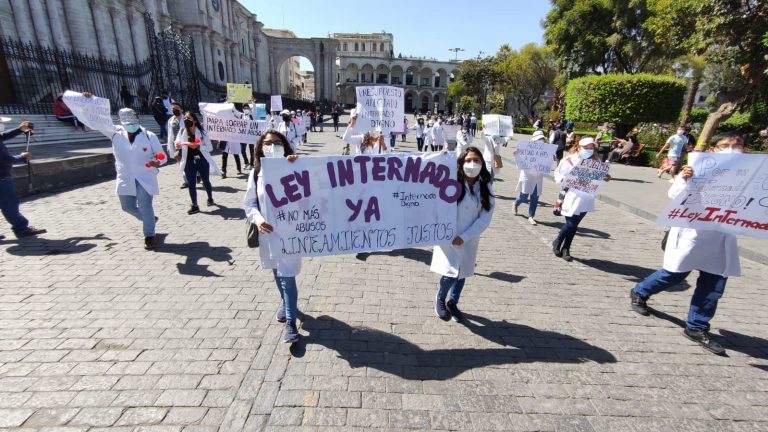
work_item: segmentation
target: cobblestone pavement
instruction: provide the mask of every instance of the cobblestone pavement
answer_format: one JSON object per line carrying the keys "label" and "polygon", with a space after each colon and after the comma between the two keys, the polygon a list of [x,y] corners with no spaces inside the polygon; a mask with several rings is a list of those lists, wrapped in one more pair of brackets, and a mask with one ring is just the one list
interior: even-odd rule
{"label": "cobblestone pavement", "polygon": [[[537,213],[538,227],[513,214],[511,200],[518,175],[509,159],[495,188],[498,206],[492,225],[481,240],[476,277],[469,279],[461,301],[470,321],[464,325],[439,320],[432,311],[438,276],[429,271],[430,250],[416,249],[371,254],[361,261],[352,255],[307,259],[298,278],[303,340],[291,348],[279,342],[282,328],[273,318],[279,299],[270,272],[260,270],[257,252],[245,246],[241,204],[246,178],[213,179],[217,205],[192,216],[186,215],[189,200],[175,165],[161,169],[161,195],[155,201],[163,243],[156,252],[143,251],[139,224],[120,211],[112,182],[93,184],[24,202],[22,208],[33,224],[50,230],[43,238],[0,241],[0,431],[278,431],[369,430],[744,431],[768,431],[768,314],[764,295],[767,267],[743,260],[743,277],[731,279],[713,325],[728,350],[728,358],[708,354],[680,334],[692,290],[689,285],[653,298],[654,316],[646,318],[629,311],[628,290],[638,280],[661,266],[660,231],[647,221],[604,203],[586,217],[571,250],[577,260],[569,264],[551,254],[549,245],[561,222],[546,205]],[[341,153],[340,139],[327,128],[302,149],[310,155]],[[543,201],[552,202],[557,189],[547,180]],[[414,143],[398,143],[398,148],[413,149]]]}

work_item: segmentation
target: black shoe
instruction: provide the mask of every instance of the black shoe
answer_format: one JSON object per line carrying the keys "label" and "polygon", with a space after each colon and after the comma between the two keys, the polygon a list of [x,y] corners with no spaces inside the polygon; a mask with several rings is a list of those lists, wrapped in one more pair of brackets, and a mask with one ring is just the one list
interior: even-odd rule
{"label": "black shoe", "polygon": [[634,290],[635,289],[630,289],[630,293],[631,307],[636,313],[646,316],[648,316],[650,313],[647,306],[647,298],[643,298],[638,295]]}
{"label": "black shoe", "polygon": [[22,238],[39,235],[39,234],[43,234],[47,232],[47,230],[43,229],[39,229],[32,226],[28,226],[25,230],[15,234],[17,238]]}
{"label": "black shoe", "polygon": [[562,256],[562,252],[560,248],[561,246],[561,244],[556,240],[555,239],[552,243],[552,251],[555,256],[560,257]]}
{"label": "black shoe", "polygon": [[711,339],[711,336],[708,331],[704,330],[700,331],[693,330],[686,328],[683,332],[685,336],[689,339],[698,343],[706,350],[718,355],[722,355],[726,352],[722,345],[715,341]]}
{"label": "black shoe", "polygon": [[151,236],[149,237],[145,237],[144,242],[144,246],[145,250],[151,250],[156,248],[156,240],[155,236]]}
{"label": "black shoe", "polygon": [[446,307],[445,301],[440,299],[436,299],[435,306],[435,312],[438,317],[444,321],[448,321],[451,317],[450,313]]}
{"label": "black shoe", "polygon": [[159,217],[155,216],[154,219],[156,223],[159,221]]}
{"label": "black shoe", "polygon": [[456,303],[452,301],[447,301],[446,306],[451,315],[451,319],[457,323],[461,323],[464,319],[463,314],[458,308]]}
{"label": "black shoe", "polygon": [[207,201],[207,206],[213,206],[214,204],[214,200],[212,198],[208,198]]}
{"label": "black shoe", "polygon": [[573,258],[570,255],[569,250],[568,248],[564,248],[562,251],[562,257],[565,261],[570,262],[571,262]]}
{"label": "black shoe", "polygon": [[180,187],[180,189],[183,189],[188,187],[189,186],[185,183],[183,183]]}
{"label": "black shoe", "polygon": [[226,172],[222,172],[221,177],[222,179],[226,179],[227,177],[227,176]]}
{"label": "black shoe", "polygon": [[200,212],[200,210],[198,206],[194,205],[186,212],[190,215],[195,214]]}
{"label": "black shoe", "polygon": [[282,323],[286,322],[286,315],[285,308],[281,303],[281,307],[278,310],[275,316],[276,321],[280,323]]}
{"label": "black shoe", "polygon": [[553,214],[556,216],[561,216],[561,210],[559,208],[555,208],[553,211]]}
{"label": "black shoe", "polygon": [[299,333],[296,326],[295,321],[286,322],[285,329],[283,336],[283,343],[296,343],[299,339]]}

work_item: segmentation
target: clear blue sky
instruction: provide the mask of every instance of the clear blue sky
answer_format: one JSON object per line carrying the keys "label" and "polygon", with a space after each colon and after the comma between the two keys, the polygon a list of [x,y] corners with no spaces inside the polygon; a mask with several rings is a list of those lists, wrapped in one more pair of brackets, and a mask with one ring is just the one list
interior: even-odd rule
{"label": "clear blue sky", "polygon": [[[486,55],[495,53],[502,44],[507,43],[513,48],[517,49],[530,42],[543,43],[543,30],[540,23],[550,8],[549,0],[499,0],[424,2],[400,0],[393,0],[382,2],[332,2],[297,0],[283,3],[258,0],[240,0],[267,28],[285,28],[291,30],[299,37],[327,37],[329,33],[353,32],[370,33],[385,31],[394,34],[394,54],[433,57],[443,61],[455,58],[455,54],[448,49],[458,47],[466,50],[457,54],[459,59],[475,58],[481,50]],[[302,70],[306,67],[308,61],[302,61]]]}

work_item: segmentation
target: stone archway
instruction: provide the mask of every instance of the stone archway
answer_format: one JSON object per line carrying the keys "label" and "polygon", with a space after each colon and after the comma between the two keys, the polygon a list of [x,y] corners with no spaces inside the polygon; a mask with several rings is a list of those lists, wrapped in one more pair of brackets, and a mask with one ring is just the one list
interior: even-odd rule
{"label": "stone archway", "polygon": [[270,89],[272,95],[280,93],[279,68],[282,63],[290,57],[305,57],[311,62],[315,72],[315,100],[332,102],[335,98],[335,40],[327,38],[283,38],[267,36],[269,50]]}

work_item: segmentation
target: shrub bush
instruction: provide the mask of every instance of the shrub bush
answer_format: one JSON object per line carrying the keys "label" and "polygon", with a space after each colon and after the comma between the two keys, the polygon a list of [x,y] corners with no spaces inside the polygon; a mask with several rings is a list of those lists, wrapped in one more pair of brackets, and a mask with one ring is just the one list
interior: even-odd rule
{"label": "shrub bush", "polygon": [[759,128],[750,122],[750,113],[746,112],[737,112],[729,118],[718,125],[717,130],[719,132],[731,131],[743,134],[756,132]]}

